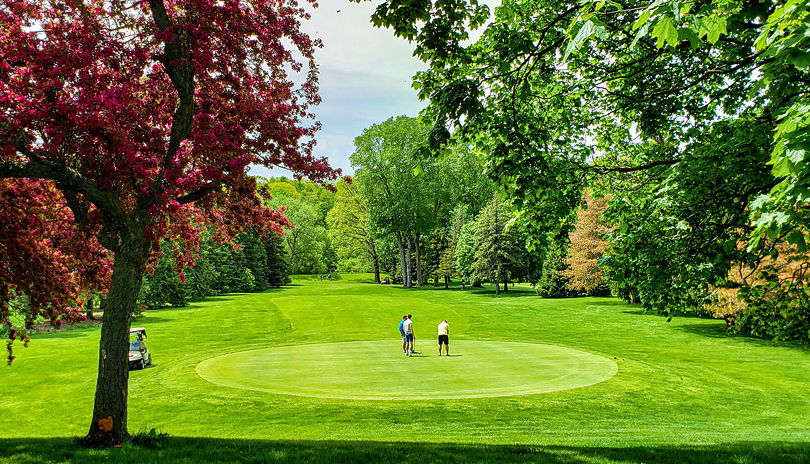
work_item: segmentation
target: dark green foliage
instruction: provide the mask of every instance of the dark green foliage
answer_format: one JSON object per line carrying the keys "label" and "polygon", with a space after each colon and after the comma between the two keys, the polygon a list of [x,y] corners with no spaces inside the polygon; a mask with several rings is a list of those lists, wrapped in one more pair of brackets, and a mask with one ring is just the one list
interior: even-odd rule
{"label": "dark green foliage", "polygon": [[603,261],[608,274],[622,288],[637,288],[644,306],[657,312],[690,311],[701,306],[709,285],[718,285],[725,281],[733,262],[752,263],[758,258],[737,244],[745,240],[750,229],[747,205],[755,196],[767,191],[775,181],[766,169],[771,140],[765,135],[769,123],[766,119],[741,118],[737,120],[718,123],[683,150],[681,161],[671,166],[657,168],[639,176],[636,181],[644,179],[647,184],[640,188],[637,183],[625,186],[614,184],[614,197],[605,216],[618,227],[611,235],[611,244]]}
{"label": "dark green foliage", "polygon": [[261,237],[254,229],[249,232],[243,232],[238,235],[237,241],[242,247],[241,251],[245,259],[244,264],[246,268],[250,270],[254,278],[254,285],[249,291],[262,291],[270,288],[269,278],[268,259],[266,250],[266,246]]}
{"label": "dark green foliage", "polygon": [[482,212],[478,221],[478,226],[475,237],[475,260],[471,267],[474,278],[482,281],[487,280],[495,284],[496,294],[500,292],[498,283],[508,283],[520,273],[522,264],[526,257],[525,245],[520,238],[515,227],[506,228],[507,222],[510,218],[507,208],[494,198]]}
{"label": "dark green foliage", "polygon": [[755,336],[780,340],[797,340],[806,344],[810,343],[810,290],[807,286],[807,275],[810,270],[810,264],[802,263],[792,276],[783,279],[775,270],[766,270],[762,275],[763,283],[741,288],[740,295],[747,303],[747,310],[738,313],[731,328],[731,332],[749,332]]}
{"label": "dark green foliage", "polygon": [[185,287],[178,272],[172,255],[174,247],[171,242],[165,241],[161,244],[161,250],[163,254],[159,259],[153,273],[144,275],[141,291],[138,299],[139,303],[151,309],[164,307],[168,305],[182,307],[187,305],[188,299]]}
{"label": "dark green foliage", "polygon": [[279,287],[290,283],[288,262],[284,247],[283,238],[276,236],[271,236],[265,243],[265,254],[267,262],[267,284],[273,287]]}
{"label": "dark green foliage", "polygon": [[543,261],[541,277],[536,285],[536,290],[538,295],[545,298],[560,298],[572,296],[572,294],[566,285],[568,279],[561,274],[566,268],[564,261],[566,254],[566,243],[563,238],[556,240],[552,240],[547,250],[545,258]]}

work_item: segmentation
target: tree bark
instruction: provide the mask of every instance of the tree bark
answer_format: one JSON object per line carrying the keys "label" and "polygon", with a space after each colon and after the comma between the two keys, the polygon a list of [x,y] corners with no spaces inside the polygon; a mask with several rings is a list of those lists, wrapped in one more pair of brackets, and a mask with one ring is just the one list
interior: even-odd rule
{"label": "tree bark", "polygon": [[449,289],[449,282],[450,280],[448,276],[446,274],[444,277],[445,289]]}
{"label": "tree bark", "polygon": [[504,292],[508,291],[508,281],[504,281],[503,284],[503,290]]}
{"label": "tree bark", "polygon": [[150,247],[144,235],[148,219],[146,215],[135,212],[127,217],[119,227],[120,235],[117,245],[113,249],[115,256],[111,281],[107,298],[100,339],[99,363],[93,417],[88,435],[82,440],[85,446],[101,446],[121,443],[128,435],[127,427],[128,367],[128,350],[131,316],[141,287],[141,283]]}
{"label": "tree bark", "polygon": [[495,287],[495,291],[496,295],[500,295],[500,285],[498,281],[496,279],[494,282]]}
{"label": "tree bark", "polygon": [[421,256],[420,243],[420,234],[416,232],[415,237],[416,266],[417,282],[417,286],[421,286],[424,285],[422,270]]}
{"label": "tree bark", "polygon": [[396,231],[395,236],[399,251],[401,268],[403,280],[403,287],[407,288],[406,267],[406,262],[404,246],[401,233],[397,232]]}
{"label": "tree bark", "polygon": [[95,320],[93,313],[94,308],[93,306],[94,302],[93,301],[93,297],[92,293],[88,292],[87,295],[86,307],[86,311],[85,315],[88,320]]}
{"label": "tree bark", "polygon": [[[411,276],[412,268],[411,255],[412,239],[408,236],[407,243],[406,259],[407,277],[407,283],[406,287],[408,288],[412,287],[412,281]],[[402,278],[405,280],[405,277]]]}
{"label": "tree bark", "polygon": [[380,276],[380,272],[379,257],[376,251],[375,241],[372,239],[369,240],[370,249],[370,253],[372,257],[375,279],[375,283],[380,283],[381,281]]}

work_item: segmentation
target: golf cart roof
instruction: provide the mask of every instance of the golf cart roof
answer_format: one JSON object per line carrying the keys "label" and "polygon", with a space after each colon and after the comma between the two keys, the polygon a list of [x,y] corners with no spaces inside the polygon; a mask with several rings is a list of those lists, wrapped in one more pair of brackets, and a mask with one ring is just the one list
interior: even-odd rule
{"label": "golf cart roof", "polygon": [[135,328],[131,328],[130,330],[130,333],[133,333],[143,331],[145,332],[145,327],[139,327]]}

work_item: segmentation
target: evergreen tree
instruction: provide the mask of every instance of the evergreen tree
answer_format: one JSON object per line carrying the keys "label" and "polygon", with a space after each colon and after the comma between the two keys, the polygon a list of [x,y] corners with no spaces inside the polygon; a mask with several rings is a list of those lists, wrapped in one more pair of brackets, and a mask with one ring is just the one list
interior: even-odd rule
{"label": "evergreen tree", "polygon": [[545,259],[543,260],[542,271],[540,279],[536,286],[536,290],[538,295],[545,298],[558,298],[570,296],[570,293],[566,285],[569,279],[562,274],[566,268],[565,262],[566,252],[566,236],[557,236],[550,240],[550,243],[547,249]]}
{"label": "evergreen tree", "polygon": [[284,248],[283,238],[273,235],[265,243],[265,251],[267,263],[267,281],[269,286],[278,287],[290,283],[288,263]]}
{"label": "evergreen tree", "polygon": [[496,294],[500,294],[500,283],[504,282],[504,289],[519,265],[521,256],[524,252],[524,246],[519,242],[513,228],[507,232],[505,228],[508,218],[505,209],[495,197],[482,212],[479,220],[477,232],[475,239],[475,261],[472,266],[473,273],[479,280],[488,280],[495,283]]}
{"label": "evergreen tree", "polygon": [[186,289],[178,272],[172,255],[174,251],[174,245],[168,241],[162,241],[161,246],[162,257],[160,256],[152,274],[145,273],[138,301],[148,308],[161,308],[169,305],[181,307],[187,305]]}
{"label": "evergreen tree", "polygon": [[245,267],[251,271],[255,281],[253,287],[250,291],[262,291],[270,288],[268,262],[266,248],[261,236],[253,229],[248,232],[239,233],[237,241],[242,247],[241,251],[245,259],[244,263]]}

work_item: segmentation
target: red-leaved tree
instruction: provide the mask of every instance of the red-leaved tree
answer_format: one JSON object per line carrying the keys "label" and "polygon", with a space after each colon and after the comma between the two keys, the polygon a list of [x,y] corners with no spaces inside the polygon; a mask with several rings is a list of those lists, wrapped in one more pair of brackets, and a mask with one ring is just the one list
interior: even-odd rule
{"label": "red-leaved tree", "polygon": [[10,300],[16,296],[28,295],[28,317],[32,320],[41,314],[50,319],[53,325],[58,326],[65,322],[70,323],[86,318],[81,311],[82,296],[93,290],[102,292],[106,290],[112,270],[112,262],[107,251],[97,242],[91,230],[76,227],[73,216],[63,197],[50,180],[0,179],[0,265],[0,324],[6,324],[8,333],[8,363],[13,360],[13,341],[19,338],[27,344],[28,334],[13,327],[10,320]]}
{"label": "red-leaved tree", "polygon": [[[246,175],[248,164],[283,165],[298,175],[321,181],[336,177],[326,160],[313,158],[309,140],[318,125],[305,125],[310,105],[317,104],[317,72],[312,53],[319,45],[300,30],[300,23],[308,14],[292,0],[95,0],[0,0],[0,178],[48,180],[62,196],[50,206],[57,208],[60,201],[69,206],[74,226],[91,235],[115,256],[101,335],[94,411],[86,445],[118,442],[127,435],[127,345],[131,313],[148,263],[163,237],[182,244],[182,265],[191,261],[199,238],[197,226],[204,223],[217,225],[221,237],[232,237],[239,229],[261,224],[263,229],[281,234],[284,213],[264,207],[254,179]],[[303,76],[301,85],[294,86],[292,72]],[[55,307],[67,305],[64,299],[52,302]],[[31,254],[17,257],[25,262]]]}

